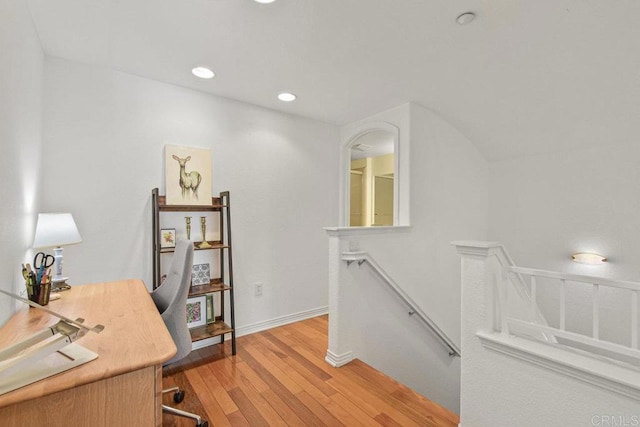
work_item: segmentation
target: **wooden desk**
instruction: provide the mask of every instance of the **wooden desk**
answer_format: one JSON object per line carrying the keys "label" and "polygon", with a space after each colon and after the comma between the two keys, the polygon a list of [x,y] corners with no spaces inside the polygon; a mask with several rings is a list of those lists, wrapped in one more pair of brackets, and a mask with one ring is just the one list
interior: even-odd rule
{"label": "wooden desk", "polygon": [[[176,348],[144,284],[139,280],[126,280],[100,284],[77,286],[61,294],[62,299],[50,302],[49,308],[72,319],[83,317],[87,325],[103,324],[105,328],[101,334],[89,333],[76,342],[97,353],[98,358],[78,367],[0,396],[0,427],[43,426],[161,426],[162,363],[176,354]],[[56,323],[58,319],[40,310],[26,306],[12,317],[0,331],[0,348],[8,346],[45,327]]]}

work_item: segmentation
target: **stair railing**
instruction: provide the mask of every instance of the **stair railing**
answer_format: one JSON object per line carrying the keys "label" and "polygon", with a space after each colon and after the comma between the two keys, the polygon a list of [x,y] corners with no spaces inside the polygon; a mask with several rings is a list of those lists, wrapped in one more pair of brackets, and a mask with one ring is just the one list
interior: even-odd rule
{"label": "stair railing", "polygon": [[367,252],[342,252],[342,260],[346,261],[349,266],[352,262],[357,262],[359,266],[366,262],[402,300],[406,303],[409,308],[409,316],[417,316],[434,334],[448,351],[449,357],[461,357],[461,352],[457,345],[449,338],[419,306],[375,261]]}
{"label": "stair railing", "polygon": [[[510,335],[512,328],[549,335],[609,352],[638,359],[640,359],[640,350],[638,350],[638,303],[640,295],[640,283],[634,282],[612,280],[603,278],[519,267],[512,267],[508,270],[514,274],[528,276],[530,280],[530,310],[537,310],[538,278],[554,279],[559,285],[560,300],[559,311],[559,328],[540,324],[534,320],[537,318],[532,316],[533,321],[525,321],[512,317],[502,316],[502,334]],[[625,290],[630,292],[631,315],[630,319],[631,325],[630,342],[628,346],[606,341],[600,338],[600,287],[607,287]],[[586,286],[590,286],[592,290],[591,295],[592,323],[590,336],[566,330],[566,316],[567,300],[566,296],[567,282],[577,283]],[[501,293],[501,298],[507,298],[506,288]],[[507,283],[503,283],[503,287],[509,286]],[[505,299],[504,304],[508,303]]]}
{"label": "stair railing", "polygon": [[[522,299],[528,302],[531,308],[530,313],[536,324],[547,326],[547,321],[537,305],[531,304],[532,298],[528,287],[523,275],[518,272],[511,270],[517,266],[503,244],[493,242],[492,247],[497,249],[495,255],[498,262],[503,273],[502,281],[508,280]],[[493,327],[501,327],[504,319],[504,313],[507,306],[503,306],[497,310],[499,314],[494,319],[499,322]],[[557,342],[556,338],[548,333],[540,332],[537,338],[543,341],[553,343]]]}

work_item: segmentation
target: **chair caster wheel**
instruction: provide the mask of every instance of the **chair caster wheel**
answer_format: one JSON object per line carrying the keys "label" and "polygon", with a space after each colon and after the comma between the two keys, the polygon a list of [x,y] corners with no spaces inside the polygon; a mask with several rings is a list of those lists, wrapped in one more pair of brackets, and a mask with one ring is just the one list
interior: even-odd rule
{"label": "chair caster wheel", "polygon": [[201,421],[200,423],[196,424],[196,427],[209,427],[209,425],[207,421]]}
{"label": "chair caster wheel", "polygon": [[179,403],[183,401],[184,400],[185,392],[184,390],[179,390],[174,393],[173,400],[175,403]]}

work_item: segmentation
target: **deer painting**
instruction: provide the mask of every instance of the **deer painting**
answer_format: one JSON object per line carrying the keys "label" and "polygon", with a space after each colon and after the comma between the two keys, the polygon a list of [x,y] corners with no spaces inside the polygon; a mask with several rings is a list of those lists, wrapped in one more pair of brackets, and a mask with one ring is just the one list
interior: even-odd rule
{"label": "deer painting", "polygon": [[199,172],[195,171],[186,172],[185,167],[186,163],[191,160],[191,155],[184,158],[181,158],[175,155],[172,155],[172,158],[178,162],[180,166],[180,173],[179,184],[182,191],[182,197],[184,198],[188,193],[190,189],[194,195],[197,199],[198,195],[197,191],[202,179],[202,178]]}

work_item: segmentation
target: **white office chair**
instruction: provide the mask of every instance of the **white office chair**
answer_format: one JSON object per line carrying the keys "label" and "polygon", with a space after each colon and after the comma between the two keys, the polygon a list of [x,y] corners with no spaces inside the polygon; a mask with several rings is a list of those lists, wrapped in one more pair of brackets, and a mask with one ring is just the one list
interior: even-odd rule
{"label": "white office chair", "polygon": [[[159,287],[151,293],[152,298],[177,348],[177,354],[164,365],[179,361],[191,352],[192,344],[187,322],[186,309],[187,298],[191,284],[191,276],[193,257],[193,245],[191,241],[181,239],[176,242],[176,246],[171,265],[166,278]],[[163,412],[195,420],[198,427],[208,427],[208,422],[197,415],[171,407],[167,405],[162,405]],[[174,392],[174,402],[179,403],[184,399],[184,391],[174,387],[163,391],[163,393]]]}

